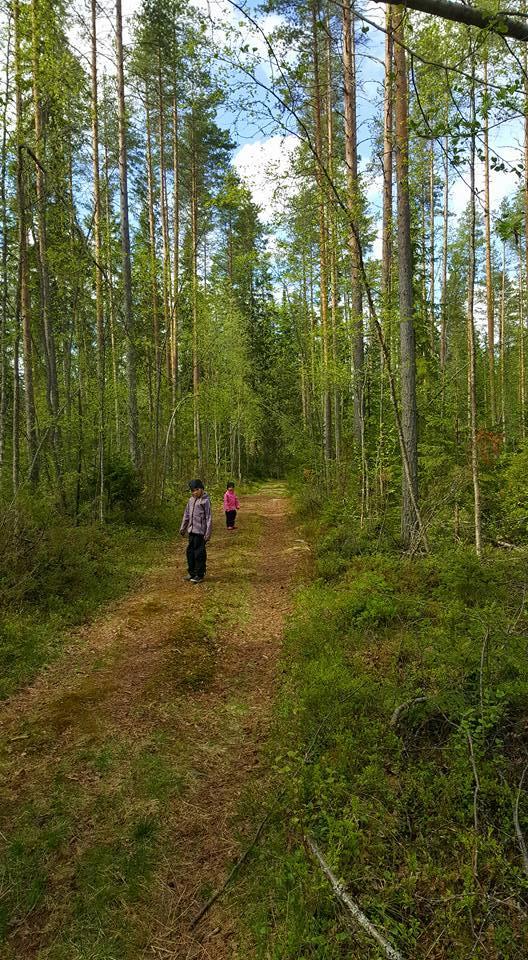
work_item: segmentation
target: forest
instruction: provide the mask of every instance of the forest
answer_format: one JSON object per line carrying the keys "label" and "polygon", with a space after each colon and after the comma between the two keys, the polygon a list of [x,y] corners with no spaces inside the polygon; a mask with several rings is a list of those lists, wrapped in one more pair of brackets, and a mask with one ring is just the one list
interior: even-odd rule
{"label": "forest", "polygon": [[[516,960],[528,956],[528,573],[528,7],[511,8],[500,0],[411,0],[103,0],[3,0],[0,4],[0,749],[0,956],[57,960],[193,957],[339,960],[345,957]],[[229,480],[242,492],[238,540],[212,542],[209,583],[187,603],[175,559],[181,514],[190,478],[203,477],[216,509]],[[217,784],[205,757],[202,789],[217,792],[231,841],[209,862],[183,827],[178,797],[195,797],[191,733],[170,733],[184,715],[204,729],[210,757],[229,752]],[[192,895],[166,854],[169,841],[201,865]],[[218,746],[214,715],[227,744],[256,741],[258,776],[241,748]],[[246,678],[236,686],[231,636]],[[233,698],[229,713],[219,688],[223,676]],[[151,580],[172,563],[168,582]]]}

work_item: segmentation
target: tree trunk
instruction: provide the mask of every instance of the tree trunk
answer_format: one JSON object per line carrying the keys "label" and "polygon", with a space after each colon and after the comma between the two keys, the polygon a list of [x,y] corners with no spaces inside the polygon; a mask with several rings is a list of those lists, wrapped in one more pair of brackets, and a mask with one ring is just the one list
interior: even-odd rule
{"label": "tree trunk", "polygon": [[523,254],[521,248],[521,244],[519,239],[518,246],[519,271],[518,286],[518,305],[519,319],[518,326],[519,348],[519,396],[520,418],[520,429],[521,439],[524,441],[526,437],[526,393],[525,354],[525,327],[524,314],[525,310],[524,299],[523,266]]}
{"label": "tree trunk", "polygon": [[329,461],[332,456],[332,445],[331,400],[329,385],[329,346],[328,323],[328,277],[327,250],[328,244],[325,193],[322,171],[323,156],[322,139],[322,111],[320,81],[319,54],[318,0],[312,0],[311,6],[312,20],[312,45],[314,94],[313,105],[315,132],[315,145],[316,157],[315,172],[318,196],[319,222],[320,301],[322,352],[323,447],[325,460]]}
{"label": "tree trunk", "polygon": [[[524,114],[524,158],[525,162],[524,181],[524,207],[525,247],[524,252],[526,281],[528,285],[528,165],[528,62],[528,51],[525,44],[523,55],[524,75],[525,109]],[[521,313],[520,322],[522,342],[523,347],[522,352],[524,359],[524,329],[522,305],[521,303]],[[524,424],[525,420],[523,412],[522,424],[523,422],[523,439],[525,432],[525,428]],[[523,382],[522,389],[524,398],[524,370],[523,373]],[[520,265],[520,271],[522,274],[522,265]]]}
{"label": "tree trunk", "polygon": [[[500,36],[506,36],[523,41],[528,41],[528,27],[525,22],[522,22],[494,9],[489,11],[450,0],[404,0],[400,0],[375,0],[375,2],[390,2],[397,8],[401,6],[458,23],[462,23],[496,33]],[[401,15],[399,9],[397,15]]]}
{"label": "tree trunk", "polygon": [[17,304],[14,337],[13,354],[13,400],[12,423],[12,478],[13,496],[15,497],[20,484],[20,297],[17,297]]}
{"label": "tree trunk", "polygon": [[481,519],[477,422],[476,371],[476,359],[474,317],[475,250],[475,231],[476,227],[475,198],[475,111],[474,61],[472,65],[473,80],[471,92],[471,116],[470,159],[470,211],[468,265],[467,331],[468,355],[468,402],[470,425],[470,439],[472,475],[474,498],[474,512],[475,546],[477,555],[481,556]]}
{"label": "tree trunk", "polygon": [[435,181],[435,166],[434,139],[430,143],[429,166],[429,199],[430,217],[429,226],[430,230],[429,245],[430,271],[429,294],[430,338],[432,356],[435,357],[436,351],[435,301],[435,195],[434,191]]}
{"label": "tree trunk", "polygon": [[199,340],[198,333],[198,175],[194,126],[195,120],[193,106],[193,115],[191,119],[191,243],[192,323],[192,360],[193,382],[194,426],[196,458],[198,469],[202,470],[203,460],[201,420],[199,406],[200,380],[200,365],[198,344]]}
{"label": "tree trunk", "polygon": [[7,170],[7,116],[10,97],[11,25],[11,19],[9,15],[7,27],[7,40],[4,94],[4,102],[2,114],[2,134],[0,188],[0,200],[2,231],[2,285],[0,327],[0,494],[2,493],[5,463],[5,440],[7,432],[7,425],[6,421],[8,385],[7,366],[7,326],[9,291],[8,268],[8,239],[7,234],[8,226],[7,219],[8,215],[6,190]]}
{"label": "tree trunk", "polygon": [[105,191],[105,247],[106,267],[108,282],[108,312],[114,400],[114,413],[117,449],[121,451],[121,424],[119,398],[117,354],[115,335],[115,305],[111,237],[111,208],[110,185],[109,152],[106,109],[103,113],[104,163]]}
{"label": "tree trunk", "polygon": [[502,271],[501,296],[499,342],[500,384],[501,418],[501,430],[504,447],[506,444],[507,437],[506,428],[506,413],[505,390],[505,323],[506,307],[505,303],[506,289],[506,245],[503,240],[503,254]]}
{"label": "tree trunk", "polygon": [[409,193],[408,164],[408,97],[406,59],[404,47],[404,13],[399,10],[393,12],[395,77],[395,135],[396,157],[399,283],[401,378],[401,411],[403,440],[409,469],[403,472],[402,483],[402,538],[405,545],[409,545],[415,533],[418,518],[413,503],[418,505],[418,472],[415,338],[413,312],[411,227]]}
{"label": "tree trunk", "polygon": [[488,357],[489,405],[489,422],[492,428],[496,420],[495,375],[495,339],[494,316],[494,298],[491,253],[491,220],[490,197],[489,158],[489,114],[487,101],[488,87],[488,60],[486,51],[484,55],[484,87],[483,91],[484,99],[483,115],[484,125],[483,135],[484,139],[484,211],[485,235],[486,308],[487,322]]}
{"label": "tree trunk", "polygon": [[347,172],[347,198],[350,221],[356,225],[356,230],[350,228],[348,237],[351,261],[351,316],[354,377],[354,435],[362,466],[364,466],[364,422],[365,418],[364,399],[364,342],[362,289],[357,225],[360,217],[360,203],[358,181],[355,44],[354,29],[350,0],[343,0],[343,60],[344,82],[345,148],[345,157]]}
{"label": "tree trunk", "polygon": [[127,360],[129,448],[131,459],[135,467],[139,467],[140,458],[139,447],[139,424],[137,399],[136,352],[134,319],[133,312],[129,217],[128,182],[127,126],[125,100],[123,45],[122,38],[122,7],[121,0],[116,0],[116,40],[118,109],[119,151],[120,207],[121,240],[124,300],[123,307],[124,323],[127,342]]}
{"label": "tree trunk", "polygon": [[29,480],[33,487],[38,482],[39,470],[38,442],[36,420],[33,372],[33,355],[27,236],[27,215],[25,191],[25,181],[23,137],[23,113],[22,90],[23,80],[21,64],[19,14],[20,7],[19,0],[14,0],[13,8],[15,39],[15,65],[17,144],[17,197],[19,265],[18,292],[23,341],[24,394],[27,444],[28,452]]}
{"label": "tree trunk", "polygon": [[449,139],[446,133],[445,139],[444,188],[443,234],[442,255],[441,329],[440,334],[440,365],[442,385],[442,403],[444,402],[445,380],[445,374],[447,354],[447,289],[448,267],[448,229],[449,207]]}
{"label": "tree trunk", "polygon": [[160,208],[161,218],[163,259],[162,263],[163,293],[163,316],[166,341],[167,377],[169,384],[172,380],[172,358],[171,354],[172,338],[171,334],[172,318],[172,291],[171,287],[172,279],[171,257],[169,239],[167,185],[165,154],[165,127],[163,85],[161,58],[161,51],[158,50],[158,100],[159,120],[158,133],[159,139],[160,177]]}
{"label": "tree trunk", "polygon": [[[328,236],[329,244],[331,341],[332,347],[332,365],[334,386],[332,391],[333,407],[334,442],[334,454],[337,464],[341,458],[341,434],[340,393],[334,376],[338,365],[338,291],[337,258],[336,254],[338,242],[336,220],[334,211],[330,208],[328,212],[328,221],[329,225]],[[333,180],[334,172],[334,125],[333,102],[332,69],[332,51],[330,25],[327,21],[327,86],[326,103],[327,125],[327,166],[329,177]]]}
{"label": "tree trunk", "polygon": [[91,80],[92,102],[92,137],[93,171],[94,225],[95,279],[96,307],[98,400],[98,457],[99,463],[98,478],[98,511],[100,523],[104,523],[105,457],[105,348],[104,313],[101,270],[102,258],[101,227],[101,203],[99,161],[99,123],[98,100],[97,51],[97,0],[91,0],[92,35],[91,40]]}
{"label": "tree trunk", "polygon": [[[394,135],[393,96],[393,44],[391,7],[387,4],[386,13],[384,80],[383,144],[383,160],[382,164],[383,178],[382,237],[381,283],[381,315],[380,319],[384,335],[394,367],[392,304],[393,211],[393,174],[394,160],[393,143]],[[384,479],[385,413],[384,409],[385,379],[386,373],[384,351],[380,343],[380,387],[379,402],[378,477],[380,500],[384,497]]]}
{"label": "tree trunk", "polygon": [[173,294],[171,336],[171,370],[173,390],[173,405],[175,405],[179,395],[179,233],[180,211],[180,187],[179,182],[180,178],[179,163],[179,129],[178,104],[175,84],[172,107],[173,139]]}
{"label": "tree trunk", "polygon": [[[390,316],[392,285],[392,219],[393,195],[393,41],[391,15],[391,8],[388,4],[386,14],[385,65],[384,98],[383,168],[383,205],[381,291],[383,308]],[[388,339],[391,344],[390,329]]]}
{"label": "tree trunk", "polygon": [[42,157],[44,141],[44,130],[40,83],[40,33],[39,0],[32,0],[32,66],[33,70],[32,85],[34,116],[36,182],[38,239],[37,249],[39,265],[40,297],[44,350],[46,362],[47,398],[52,423],[50,432],[55,470],[57,478],[59,496],[62,506],[65,507],[65,497],[62,482],[62,473],[59,420],[59,394],[56,358],[55,339],[52,325],[48,253],[46,203],[46,187]]}
{"label": "tree trunk", "polygon": [[151,291],[152,333],[154,345],[154,366],[155,370],[154,383],[153,416],[154,435],[153,440],[153,456],[154,500],[157,496],[158,476],[158,459],[162,358],[161,353],[159,315],[158,290],[158,267],[156,249],[156,227],[154,197],[154,178],[152,154],[152,142],[149,97],[147,88],[145,92],[146,118],[146,148],[148,212],[150,257]]}

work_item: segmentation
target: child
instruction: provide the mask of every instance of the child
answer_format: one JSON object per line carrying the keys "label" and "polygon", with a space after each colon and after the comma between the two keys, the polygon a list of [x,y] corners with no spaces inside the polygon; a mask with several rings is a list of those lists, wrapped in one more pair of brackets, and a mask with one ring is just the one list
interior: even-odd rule
{"label": "child", "polygon": [[226,516],[226,521],[227,529],[231,531],[235,529],[235,525],[237,510],[240,509],[240,504],[235,493],[235,485],[233,482],[229,482],[224,496],[224,509]]}
{"label": "child", "polygon": [[201,480],[195,479],[188,484],[191,491],[191,496],[186,506],[180,530],[182,536],[188,535],[187,557],[188,569],[188,576],[184,578],[195,584],[203,581],[206,573],[206,543],[210,540],[212,529],[212,518],[210,500],[208,494],[204,492],[204,485]]}

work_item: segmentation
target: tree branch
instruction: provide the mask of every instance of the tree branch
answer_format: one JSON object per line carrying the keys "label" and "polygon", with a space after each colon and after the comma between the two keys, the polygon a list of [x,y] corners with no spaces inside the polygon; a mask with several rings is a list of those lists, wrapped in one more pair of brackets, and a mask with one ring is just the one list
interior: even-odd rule
{"label": "tree branch", "polygon": [[333,873],[315,842],[310,837],[305,837],[305,841],[308,848],[328,880],[336,897],[354,919],[376,942],[390,960],[403,960],[401,953],[392,946],[386,939],[373,925],[366,916],[348,894],[343,885]]}
{"label": "tree branch", "polygon": [[501,12],[489,13],[475,7],[468,6],[448,0],[405,0],[405,3],[394,0],[374,0],[378,3],[390,2],[394,6],[404,6],[413,10],[440,17],[455,22],[488,30],[501,36],[507,36],[524,42],[528,41],[528,24],[516,20]]}

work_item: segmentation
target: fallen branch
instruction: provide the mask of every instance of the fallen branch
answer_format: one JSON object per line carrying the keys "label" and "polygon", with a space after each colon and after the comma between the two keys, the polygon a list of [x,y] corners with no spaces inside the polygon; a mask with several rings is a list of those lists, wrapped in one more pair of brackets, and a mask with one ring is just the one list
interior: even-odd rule
{"label": "fallen branch", "polygon": [[333,873],[316,844],[309,837],[305,837],[305,843],[328,880],[336,897],[347,910],[358,924],[371,936],[384,951],[389,960],[403,960],[401,953],[393,947],[373,925],[366,916],[348,894],[343,886]]}
{"label": "fallen branch", "polygon": [[484,671],[485,661],[490,633],[489,627],[487,628],[484,637],[481,649],[479,685],[480,696],[481,716],[482,723],[484,721]]}
{"label": "fallen branch", "polygon": [[390,727],[392,728],[396,727],[402,714],[407,712],[414,706],[420,703],[427,702],[429,698],[425,696],[418,696],[397,706],[392,715],[390,722]]}
{"label": "fallen branch", "polygon": [[[189,928],[193,930],[222,895],[246,861],[258,842],[265,826],[277,809],[286,792],[284,787],[277,796],[266,814],[261,821],[250,844],[235,864],[224,882],[211,896],[191,922]],[[326,726],[331,718],[331,712],[322,718],[300,762],[299,769],[309,762],[312,753],[322,731]],[[342,698],[338,702],[342,704],[354,696],[357,690]],[[365,685],[361,683],[358,689]]]}
{"label": "fallen branch", "polygon": [[261,821],[250,844],[235,864],[222,885],[215,891],[190,923],[190,929],[193,930],[199,923],[225,891],[239,870],[247,860],[250,854],[257,844],[266,824],[275,808],[273,806]]}
{"label": "fallen branch", "polygon": [[468,730],[466,734],[469,748],[470,758],[474,781],[473,802],[473,814],[475,838],[472,860],[473,875],[476,881],[478,877],[478,841],[479,829],[478,806],[478,798],[480,790],[480,782],[475,757],[473,741],[471,734]]}
{"label": "fallen branch", "polygon": [[[249,845],[237,861],[221,886],[215,891],[190,923],[190,930],[194,929],[226,890],[257,844],[266,825],[286,792],[284,787],[278,795],[270,808],[261,821]],[[302,765],[308,762],[312,751],[319,737],[321,731],[329,718],[328,715],[323,718],[316,731],[302,759]]]}
{"label": "fallen branch", "polygon": [[524,768],[518,788],[513,813],[515,830],[519,846],[521,851],[525,873],[528,875],[528,851],[523,833],[520,825],[519,816],[519,809],[520,797],[523,785],[524,779],[528,769],[528,763]]}
{"label": "fallen branch", "polygon": [[499,548],[518,551],[522,549],[519,545],[513,544],[507,541],[501,540],[495,540],[493,545]]}

